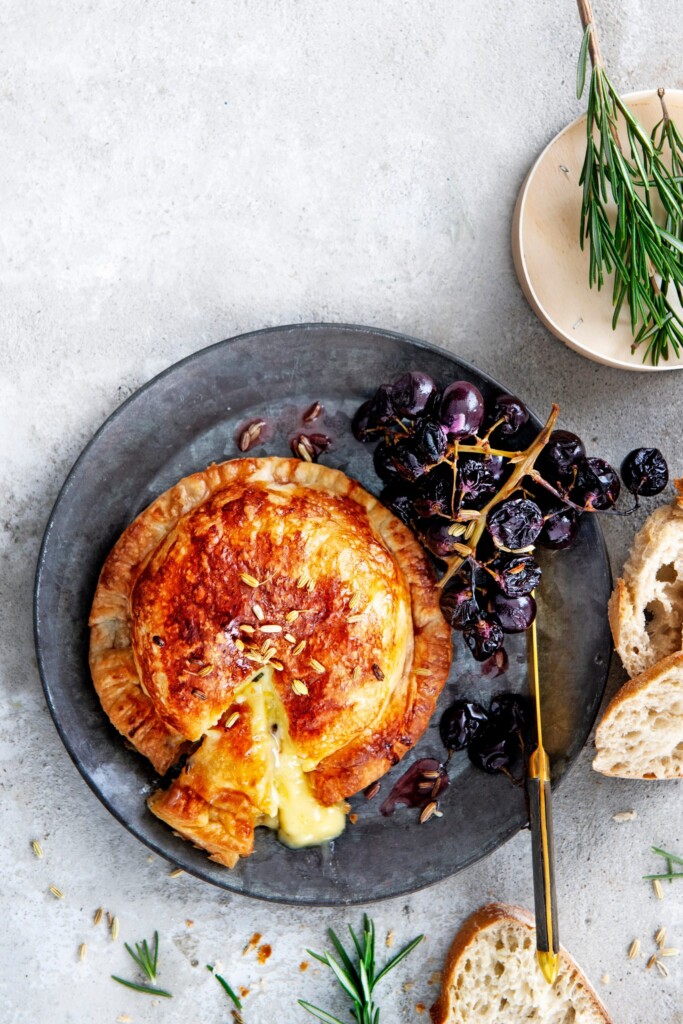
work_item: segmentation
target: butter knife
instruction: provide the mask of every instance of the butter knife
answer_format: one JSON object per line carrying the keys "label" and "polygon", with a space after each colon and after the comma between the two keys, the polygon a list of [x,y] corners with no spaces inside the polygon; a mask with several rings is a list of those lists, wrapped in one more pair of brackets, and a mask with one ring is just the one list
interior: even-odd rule
{"label": "butter knife", "polygon": [[537,745],[529,757],[527,773],[527,788],[529,807],[534,886],[537,950],[537,958],[543,974],[549,984],[553,984],[557,976],[559,965],[559,939],[556,898],[550,769],[549,759],[543,746],[539,677],[537,628],[535,619],[527,632],[527,660],[529,684],[533,692],[535,710]]}

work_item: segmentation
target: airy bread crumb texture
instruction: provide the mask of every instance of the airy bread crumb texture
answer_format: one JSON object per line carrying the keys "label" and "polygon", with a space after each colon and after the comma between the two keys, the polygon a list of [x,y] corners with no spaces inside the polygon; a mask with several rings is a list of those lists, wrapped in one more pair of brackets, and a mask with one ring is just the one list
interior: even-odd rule
{"label": "airy bread crumb texture", "polygon": [[617,694],[607,708],[596,734],[596,755],[592,766],[603,774],[625,778],[668,779],[683,777],[683,653],[678,652],[658,662],[650,669],[628,682]]}
{"label": "airy bread crumb texture", "polygon": [[632,677],[641,673],[661,659],[683,647],[683,509],[678,501],[655,510],[647,519],[634,540],[632,550],[623,570],[623,578],[617,580],[609,606],[609,615],[616,646],[628,674]]}
{"label": "airy bread crumb texture", "polygon": [[565,951],[561,953],[559,973],[555,985],[549,986],[537,963],[533,919],[521,908],[493,905],[484,908],[471,917],[458,934],[451,950],[441,997],[432,1010],[432,1019],[437,1024],[495,1024],[532,1021],[544,1024],[609,1024],[609,1018],[596,994],[577,966]]}

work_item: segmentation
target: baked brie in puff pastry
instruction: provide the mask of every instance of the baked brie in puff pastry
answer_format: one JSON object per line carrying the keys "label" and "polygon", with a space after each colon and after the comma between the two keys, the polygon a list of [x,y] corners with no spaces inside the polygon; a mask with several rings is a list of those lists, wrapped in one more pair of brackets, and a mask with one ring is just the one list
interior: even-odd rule
{"label": "baked brie in puff pastry", "polygon": [[156,499],[125,531],[103,566],[91,613],[90,667],[101,704],[114,725],[163,775],[180,760],[184,765],[168,787],[149,798],[150,811],[227,867],[253,850],[255,827],[267,824],[290,846],[313,845],[335,837],[343,830],[348,797],[383,775],[423,735],[447,676],[451,658],[450,630],[441,614],[433,573],[426,554],[406,526],[359,485],[337,470],[289,458],[245,458],[216,465],[186,478]]}

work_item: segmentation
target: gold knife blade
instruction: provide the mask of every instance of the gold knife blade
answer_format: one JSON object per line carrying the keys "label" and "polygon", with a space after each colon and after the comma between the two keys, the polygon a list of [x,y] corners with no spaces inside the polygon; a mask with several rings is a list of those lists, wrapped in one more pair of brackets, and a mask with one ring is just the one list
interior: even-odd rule
{"label": "gold knife blade", "polygon": [[543,974],[549,984],[554,984],[559,968],[559,939],[555,885],[554,851],[551,796],[550,764],[543,743],[538,657],[538,641],[535,619],[527,632],[527,664],[530,688],[532,689],[535,708],[537,743],[529,758],[527,774],[534,883],[537,947],[537,958]]}

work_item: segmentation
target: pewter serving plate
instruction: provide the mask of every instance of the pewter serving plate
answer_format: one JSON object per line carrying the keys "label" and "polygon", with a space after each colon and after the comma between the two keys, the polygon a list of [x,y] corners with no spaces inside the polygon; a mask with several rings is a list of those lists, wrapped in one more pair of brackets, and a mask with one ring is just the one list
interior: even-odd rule
{"label": "pewter serving plate", "polygon": [[[399,808],[392,817],[381,817],[378,807],[396,779],[419,756],[444,757],[438,731],[440,713],[456,696],[465,695],[487,703],[494,692],[526,689],[525,637],[508,637],[509,671],[498,679],[485,678],[456,633],[452,671],[430,727],[413,751],[383,779],[380,796],[368,802],[362,794],[350,800],[359,819],[329,846],[295,851],[282,846],[268,829],[257,829],[255,853],[232,870],[220,867],[150,814],[144,801],[159,781],[148,762],[128,747],[106,719],[90,680],[87,657],[89,610],[102,562],[124,528],[149,502],[183,476],[216,462],[240,456],[234,440],[241,424],[259,416],[272,425],[271,437],[249,455],[289,455],[289,440],[300,428],[300,414],[317,399],[326,409],[315,429],[331,434],[335,446],[321,460],[351,475],[376,494],[380,487],[372,466],[371,448],[355,442],[348,425],[355,409],[379,385],[412,368],[427,371],[441,387],[460,377],[474,382],[486,396],[499,387],[488,377],[444,351],[411,338],[370,328],[338,325],[300,325],[256,332],[216,344],[177,363],[139,390],[112,414],[82,453],[65,482],[49,520],[39,558],[35,592],[35,634],[39,665],[47,701],[61,738],[83,777],[113,815],[146,845],[190,873],[231,891],[264,899],[298,904],[337,905],[366,902],[408,893],[446,878],[501,845],[527,823],[524,794],[504,777],[487,775],[471,766],[465,753],[455,754],[450,765],[451,784],[440,803],[443,815],[420,826],[416,809]],[[545,743],[552,761],[554,779],[559,781],[586,742],[603,694],[612,649],[605,609],[611,586],[609,563],[596,517],[585,516],[574,548],[544,557],[539,616]],[[526,445],[535,432],[531,423],[519,446]]]}

